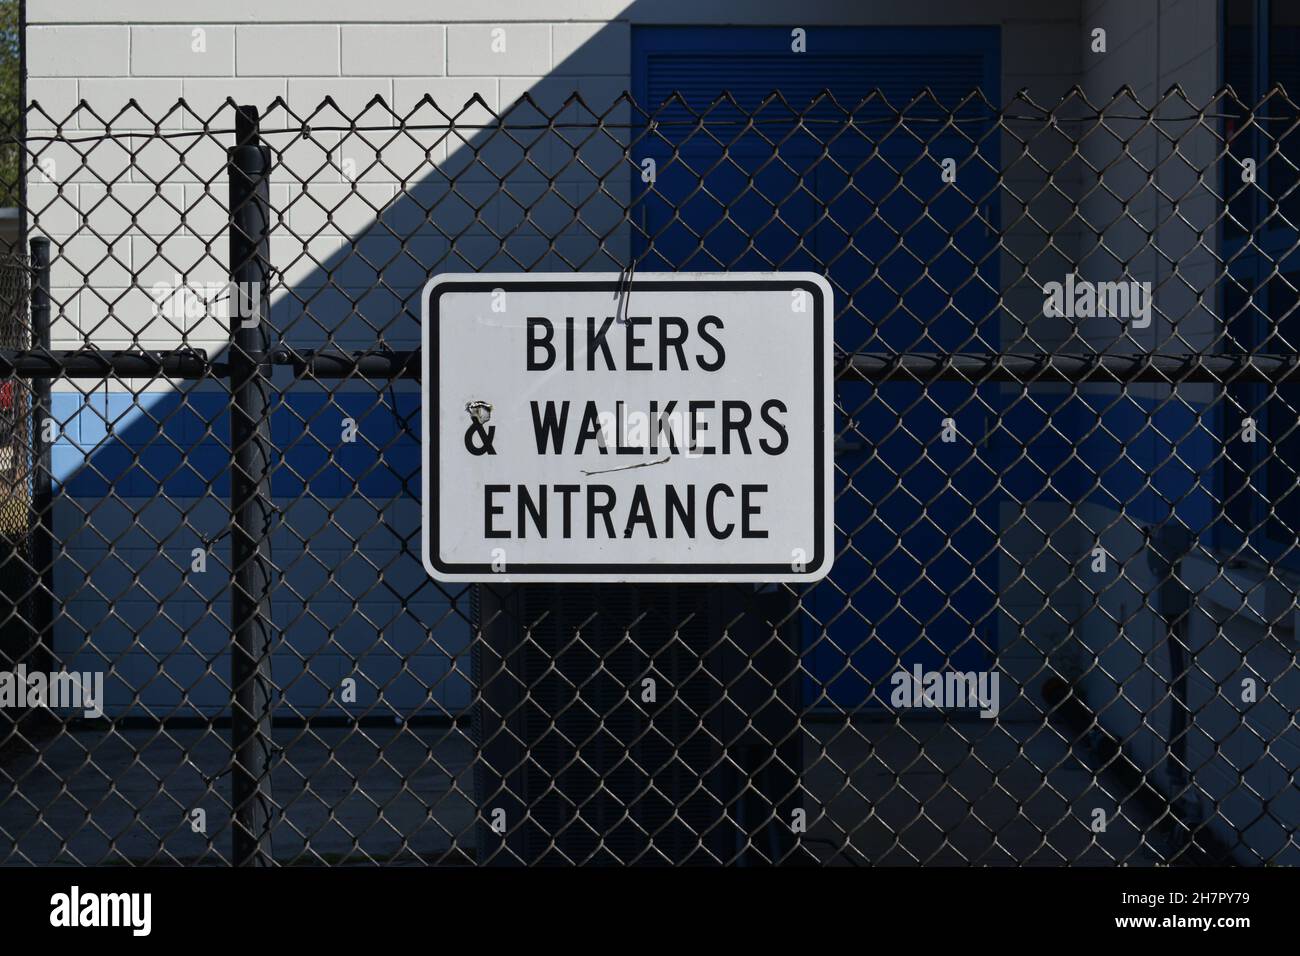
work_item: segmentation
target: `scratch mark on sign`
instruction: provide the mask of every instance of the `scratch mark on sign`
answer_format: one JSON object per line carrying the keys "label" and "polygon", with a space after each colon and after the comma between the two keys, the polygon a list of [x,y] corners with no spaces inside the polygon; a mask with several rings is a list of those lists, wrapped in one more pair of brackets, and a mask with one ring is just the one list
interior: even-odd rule
{"label": "scratch mark on sign", "polygon": [[666,456],[661,459],[596,470],[581,470],[583,475],[588,476],[592,476],[646,467],[666,463],[671,460],[671,456]]}

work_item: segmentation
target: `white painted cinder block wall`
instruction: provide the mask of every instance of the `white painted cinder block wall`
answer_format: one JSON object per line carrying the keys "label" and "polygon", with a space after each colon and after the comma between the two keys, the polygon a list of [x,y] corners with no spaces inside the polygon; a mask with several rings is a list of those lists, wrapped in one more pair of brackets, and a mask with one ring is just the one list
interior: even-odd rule
{"label": "white painted cinder block wall", "polygon": [[[492,109],[504,109],[526,91],[551,108],[577,90],[599,110],[630,85],[630,30],[638,24],[997,25],[1003,30],[1002,93],[1023,89],[1048,104],[1076,80],[1081,50],[1077,2],[935,0],[927,3],[688,0],[548,0],[526,6],[506,0],[476,2],[236,0],[131,0],[98,6],[72,0],[30,0],[28,7],[28,96],[57,118],[85,100],[95,108],[64,129],[93,133],[111,116],[115,130],[146,124],[126,103],[133,98],[155,120],[183,97],[203,116],[229,97],[264,107],[279,95],[304,117],[328,95],[353,114],[377,94],[404,113],[428,94],[454,111],[477,93]],[[216,143],[188,146],[183,166],[175,149],[148,147],[133,159],[116,143],[99,144],[82,162],[66,147],[50,148],[55,174],[30,178],[29,205],[41,211],[32,230],[50,236],[63,254],[54,274],[56,344],[221,347],[225,331],[209,320],[172,328],[150,322],[149,286],[182,270],[189,282],[220,281],[226,276],[222,156]],[[191,549],[225,521],[220,501],[175,495],[167,505],[116,487],[104,503],[82,500],[59,510],[61,538],[72,560],[61,562],[58,589],[67,603],[56,641],[61,652],[94,666],[88,638],[109,654],[118,682],[113,704],[167,713],[187,694],[205,712],[225,705],[222,571],[197,584],[184,574]],[[467,701],[464,607],[428,584],[404,615],[386,587],[414,588],[394,536],[371,535],[363,557],[350,544],[378,524],[412,531],[419,526],[414,502],[401,495],[380,504],[338,499],[294,505],[274,545],[277,563],[306,601],[278,591],[276,618],[301,654],[312,653],[309,671],[290,653],[277,658],[275,677],[302,712],[335,705],[329,695],[381,633],[385,641],[357,670],[394,673],[395,684],[369,693],[408,713],[423,693],[410,674],[436,688],[426,709],[458,710]],[[341,312],[317,291],[323,283],[313,263],[327,260],[418,187],[427,163],[422,146],[404,140],[385,145],[381,167],[361,143],[324,132],[285,150],[284,167],[272,181],[272,206],[286,214],[271,243],[275,261],[301,259],[284,274],[291,292],[272,305],[308,344],[329,328],[346,347],[373,341],[361,320],[388,326],[424,280],[418,269],[383,271],[394,296],[376,295]],[[117,415],[132,413],[130,396],[112,386],[83,403],[56,462],[64,473],[78,467]],[[399,346],[416,331],[409,315],[390,327],[389,342]],[[345,148],[360,170],[355,191],[337,168]],[[431,156],[453,170],[469,152],[454,145]],[[164,124],[169,129],[198,129],[198,120],[177,110]],[[490,30],[508,26],[507,52],[491,53]],[[336,431],[342,412],[326,405],[319,431]],[[1040,185],[1024,166],[1011,175],[1026,193]],[[590,191],[589,177],[575,169],[569,189]],[[188,668],[193,677],[177,687],[162,676]],[[530,174],[513,175],[509,187],[526,192]],[[156,256],[157,235],[168,235],[166,262]],[[148,654],[132,639],[146,624]],[[129,382],[154,391],[181,386]],[[204,52],[195,52],[196,29],[203,30]],[[304,195],[298,180],[311,175],[313,186]],[[88,522],[77,508],[98,507]]]}

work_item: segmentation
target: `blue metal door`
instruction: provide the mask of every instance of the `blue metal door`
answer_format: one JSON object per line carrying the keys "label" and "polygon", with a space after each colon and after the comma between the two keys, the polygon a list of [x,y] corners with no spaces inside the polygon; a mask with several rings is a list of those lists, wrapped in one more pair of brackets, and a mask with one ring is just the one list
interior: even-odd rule
{"label": "blue metal door", "polygon": [[[989,109],[974,93],[997,102],[997,28],[808,28],[802,53],[790,28],[647,28],[633,30],[634,95],[655,119],[636,150],[636,160],[655,159],[655,183],[636,202],[641,270],[808,270],[825,274],[836,291],[836,353],[997,351],[997,217],[991,195],[996,182],[997,144]],[[888,384],[876,387],[841,376],[837,389],[836,564],[828,579],[802,596],[809,623],[804,658],[816,704],[854,709],[889,699],[889,675],[898,667],[986,668],[995,648],[997,473],[985,440],[998,401],[994,386]],[[940,173],[945,157],[956,162],[957,183],[945,183]],[[953,419],[956,440],[943,442],[944,419]],[[901,126],[895,111],[906,107],[910,123]]]}

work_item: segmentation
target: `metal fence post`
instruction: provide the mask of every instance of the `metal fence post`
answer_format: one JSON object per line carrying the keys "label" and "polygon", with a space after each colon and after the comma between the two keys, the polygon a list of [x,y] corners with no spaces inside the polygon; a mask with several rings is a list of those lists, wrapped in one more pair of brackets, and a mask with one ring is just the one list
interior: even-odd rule
{"label": "metal fence post", "polygon": [[[34,571],[33,626],[38,642],[36,653],[30,662],[33,667],[46,667],[53,658],[53,549],[52,468],[50,443],[45,438],[45,422],[52,416],[51,379],[43,376],[33,379],[32,441],[33,449],[32,526],[33,530],[31,559]],[[34,349],[48,352],[51,347],[50,316],[50,240],[44,236],[30,240],[31,286],[30,290],[31,344]]]}
{"label": "metal fence post", "polygon": [[267,331],[269,252],[269,191],[270,151],[260,143],[257,108],[238,107],[235,145],[229,152],[230,184],[230,304],[231,344],[229,354],[233,464],[231,485],[232,545],[232,649],[233,857],[236,865],[270,865],[273,861],[270,832],[272,803],[271,780],[273,688],[271,670],[272,643],[270,526],[272,513],[270,484]]}

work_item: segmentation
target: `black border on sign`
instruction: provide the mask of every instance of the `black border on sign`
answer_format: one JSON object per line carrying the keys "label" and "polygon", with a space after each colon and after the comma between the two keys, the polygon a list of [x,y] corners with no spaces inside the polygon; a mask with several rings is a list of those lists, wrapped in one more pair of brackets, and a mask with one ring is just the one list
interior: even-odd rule
{"label": "black border on sign", "polygon": [[[634,276],[631,289],[649,291],[721,291],[804,290],[812,294],[813,302],[814,516],[816,550],[806,566],[820,569],[825,558],[826,542],[825,450],[826,432],[824,393],[825,360],[824,295],[817,283],[796,279],[638,281]],[[551,292],[572,291],[617,291],[621,286],[617,280],[457,281],[435,284],[425,311],[432,326],[422,360],[422,371],[430,404],[427,419],[429,423],[423,466],[431,477],[426,486],[428,495],[435,498],[441,485],[437,464],[440,458],[440,391],[433,371],[438,365],[441,327],[440,300],[444,293],[501,289]],[[764,564],[715,563],[711,564],[528,563],[510,563],[509,574],[668,574],[704,577],[717,574],[758,574],[789,575],[790,563]],[[489,562],[473,564],[446,564],[441,560],[437,500],[423,502],[428,561],[443,574],[481,574],[486,578],[499,578]]]}

